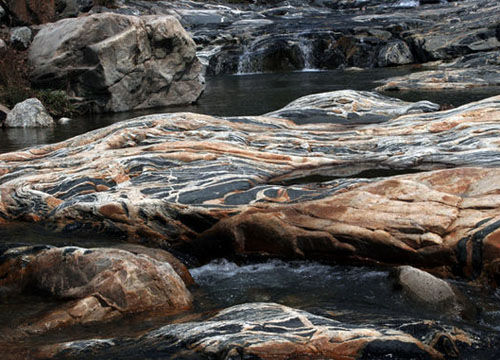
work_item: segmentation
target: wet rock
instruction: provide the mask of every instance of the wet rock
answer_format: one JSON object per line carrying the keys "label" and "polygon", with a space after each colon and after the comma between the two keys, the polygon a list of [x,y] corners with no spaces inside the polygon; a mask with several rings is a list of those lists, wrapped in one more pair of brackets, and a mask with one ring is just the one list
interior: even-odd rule
{"label": "wet rock", "polygon": [[121,111],[179,104],[188,104],[194,102],[203,91],[204,81],[200,62],[197,60],[193,41],[174,17],[164,16],[139,17],[105,13],[72,19],[64,19],[52,24],[45,25],[36,36],[30,49],[29,59],[33,69],[31,75],[34,85],[64,88],[84,102],[81,105],[99,111]]}
{"label": "wet rock", "polygon": [[442,358],[442,354],[428,345],[401,331],[383,328],[353,326],[303,311],[272,303],[248,303],[227,308],[206,321],[167,325],[138,339],[110,339],[99,341],[80,341],[48,346],[42,349],[39,353],[56,358],[120,357],[128,352],[143,357],[154,357],[166,354],[172,359],[226,358],[279,359],[301,358],[314,359],[368,359],[389,353],[398,359],[409,358],[436,359]]}
{"label": "wet rock", "polygon": [[30,46],[32,39],[32,32],[30,28],[28,27],[19,27],[11,30],[10,38],[10,42],[12,46],[22,50],[26,49]]}
{"label": "wet rock", "polygon": [[31,98],[15,105],[13,109],[7,115],[4,125],[7,127],[50,127],[54,125],[54,120],[48,113],[42,103],[37,98]]}
{"label": "wet rock", "polygon": [[73,120],[71,118],[63,117],[58,120],[58,122],[59,124],[64,125],[69,123]]}
{"label": "wet rock", "polygon": [[395,269],[394,274],[396,285],[402,289],[406,295],[418,303],[422,304],[437,311],[444,311],[450,313],[456,313],[459,307],[458,300],[453,289],[449,283],[426,272],[410,266],[401,266]]}
{"label": "wet rock", "polygon": [[[121,122],[59,143],[0,155],[0,222],[22,221],[43,223],[57,231],[74,232],[105,232],[134,241],[140,240],[198,255],[202,260],[230,256],[263,256],[368,263],[407,264],[428,269],[442,269],[442,274],[463,274],[471,279],[481,276],[496,261],[480,251],[485,245],[485,236],[461,241],[483,221],[500,216],[500,207],[494,194],[500,187],[498,166],[500,157],[496,133],[500,126],[500,97],[494,97],[447,111],[422,113],[407,113],[411,106],[399,103],[403,114],[381,123],[360,125],[324,123],[298,125],[287,119],[261,116],[225,119],[191,113],[151,115]],[[391,100],[373,95],[357,105],[341,104],[346,114],[370,110],[388,114]],[[322,98],[326,109],[332,106],[330,94]],[[467,271],[473,258],[475,271]],[[469,240],[477,246],[462,245]],[[489,277],[497,272],[492,267]],[[313,106],[323,108],[320,101]],[[490,247],[496,244],[493,236]]]}
{"label": "wet rock", "polygon": [[390,78],[383,81],[384,84],[375,89],[379,91],[419,90],[430,90],[434,91],[439,90],[470,89],[468,88],[491,86],[500,86],[500,70],[496,67],[492,67],[469,68],[463,69],[447,68],[436,70],[431,70],[414,73],[404,76]]}
{"label": "wet rock", "polygon": [[119,317],[125,314],[160,309],[166,312],[175,312],[191,307],[191,295],[180,278],[168,263],[157,261],[148,256],[136,255],[124,250],[100,248],[90,249],[71,247],[56,248],[47,246],[28,246],[7,249],[0,255],[0,286],[9,289],[11,293],[41,293],[53,298],[67,301],[58,307],[36,318],[27,320],[17,331],[32,333],[42,333],[60,327],[104,321]]}
{"label": "wet rock", "polygon": [[311,123],[328,123],[357,124],[381,122],[386,121],[397,116],[408,114],[437,111],[440,106],[427,101],[422,101],[414,103],[405,102],[398,99],[386,97],[373,92],[361,91],[343,90],[305,96],[292,102],[280,110],[266,114],[268,116],[285,118],[293,121],[298,124]]}
{"label": "wet rock", "polygon": [[191,275],[189,271],[184,264],[169,252],[161,249],[155,248],[151,248],[135,244],[122,244],[115,247],[125,250],[135,254],[140,254],[148,256],[160,262],[166,262],[170,264],[174,270],[184,282],[187,286],[194,285],[194,280]]}

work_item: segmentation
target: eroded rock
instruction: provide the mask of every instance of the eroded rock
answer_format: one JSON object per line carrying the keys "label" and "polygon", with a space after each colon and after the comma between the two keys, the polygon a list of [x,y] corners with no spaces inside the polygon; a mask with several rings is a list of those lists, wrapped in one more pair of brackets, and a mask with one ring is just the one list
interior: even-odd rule
{"label": "eroded rock", "polygon": [[48,113],[42,103],[37,98],[31,98],[15,105],[13,109],[7,114],[4,124],[7,127],[50,127],[55,124],[53,118]]}
{"label": "eroded rock", "polygon": [[390,353],[396,358],[401,359],[405,358],[440,359],[443,354],[406,333],[401,331],[384,328],[354,326],[273,303],[249,303],[231,307],[222,311],[206,321],[167,325],[138,339],[109,339],[101,341],[82,341],[46,347],[41,350],[41,354],[64,357],[81,358],[96,356],[101,357],[116,356],[131,351],[140,356],[154,356],[167,353],[170,359],[196,359],[208,357],[221,358],[233,357],[259,359],[285,359],[296,358],[319,359],[367,359]]}
{"label": "eroded rock", "polygon": [[[496,134],[500,126],[500,97],[495,97],[447,111],[403,115],[379,124],[358,125],[329,123],[298,125],[287,119],[266,117],[245,117],[226,119],[188,113],[151,115],[123,122],[56,144],[0,155],[0,182],[3,189],[0,200],[0,222],[31,221],[49,224],[55,229],[68,232],[81,231],[113,232],[134,241],[147,239],[166,248],[183,249],[208,259],[228,255],[259,255],[301,259],[310,258],[367,263],[406,264],[477,279],[495,261],[472,247],[460,245],[461,239],[478,230],[482,221],[493,222],[500,212],[495,193],[500,187],[498,166],[500,157]],[[360,101],[360,105],[386,111],[378,102]],[[472,242],[483,248],[488,230]],[[325,108],[332,107],[331,97],[326,97]],[[345,112],[357,111],[341,104]],[[497,271],[492,268],[488,276],[494,277]]]}
{"label": "eroded rock", "polygon": [[191,306],[192,297],[182,280],[167,262],[159,262],[148,256],[136,255],[124,250],[100,248],[96,249],[89,249],[74,247],[27,246],[2,249],[0,260],[0,286],[12,294],[23,294],[42,293],[49,297],[67,302],[47,312],[27,321],[14,331],[21,333],[41,333],[61,327],[78,324],[85,324],[106,321],[126,314],[160,309],[165,312],[176,312],[187,309]]}
{"label": "eroded rock", "polygon": [[105,13],[72,19],[66,19],[44,26],[36,36],[30,49],[29,59],[33,67],[32,80],[35,85],[44,86],[59,87],[67,90],[87,106],[97,111],[121,111],[144,108],[193,103],[205,88],[201,65],[196,56],[194,43],[175,18],[168,16],[153,16],[139,17]]}

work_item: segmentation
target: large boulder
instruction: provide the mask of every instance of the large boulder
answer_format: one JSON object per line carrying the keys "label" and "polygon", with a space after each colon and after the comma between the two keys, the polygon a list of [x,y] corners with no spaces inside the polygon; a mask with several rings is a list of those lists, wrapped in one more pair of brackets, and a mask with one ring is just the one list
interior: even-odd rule
{"label": "large boulder", "polygon": [[53,118],[48,113],[42,103],[37,98],[31,98],[15,105],[13,109],[7,115],[4,126],[9,127],[50,127],[55,124]]}
{"label": "large boulder", "polygon": [[400,40],[396,40],[382,47],[378,53],[377,64],[381,67],[397,65],[403,65],[412,63],[414,60],[413,54],[408,46],[405,42]]}
{"label": "large boulder", "polygon": [[25,294],[42,293],[57,300],[66,302],[37,318],[25,322],[19,329],[31,333],[38,333],[64,326],[97,322],[112,319],[127,313],[135,313],[152,310],[161,310],[168,313],[188,309],[191,305],[192,298],[183,281],[167,262],[160,262],[146,255],[135,255],[125,250],[103,248],[89,249],[74,247],[27,246],[0,249],[0,288],[12,294]]}
{"label": "large boulder", "polygon": [[168,16],[152,16],[138,17],[104,13],[73,19],[66,19],[44,26],[36,36],[30,48],[29,59],[33,69],[31,76],[33,82],[36,86],[57,87],[67,90],[95,111],[122,111],[154,107],[193,103],[204,89],[204,79],[202,73],[202,66],[196,56],[194,43],[175,18]]}

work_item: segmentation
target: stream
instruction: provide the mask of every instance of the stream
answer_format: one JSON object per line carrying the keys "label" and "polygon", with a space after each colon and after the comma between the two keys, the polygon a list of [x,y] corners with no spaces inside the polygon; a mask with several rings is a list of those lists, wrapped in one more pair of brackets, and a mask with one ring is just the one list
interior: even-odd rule
{"label": "stream", "polygon": [[[500,291],[480,289],[461,281],[451,281],[462,292],[468,307],[462,317],[443,313],[416,304],[395,290],[388,269],[320,264],[315,262],[287,262],[272,260],[262,263],[238,264],[225,259],[218,259],[200,267],[191,267],[191,273],[198,286],[192,289],[196,305],[192,311],[174,317],[141,315],[99,326],[77,327],[69,331],[53,332],[40,338],[34,337],[19,345],[28,348],[36,345],[87,338],[104,338],[120,336],[137,336],[167,323],[206,318],[218,310],[237,304],[249,302],[275,302],[354,324],[385,324],[394,327],[416,320],[430,319],[452,326],[457,325],[465,329],[472,329],[475,333],[500,332]],[[309,71],[286,73],[230,75],[209,79],[204,95],[195,105],[162,109],[150,109],[140,112],[94,115],[76,119],[52,129],[0,129],[0,154],[38,144],[54,143],[122,120],[150,113],[188,111],[221,116],[258,115],[279,109],[296,98],[313,93],[345,89],[370,90],[377,86],[376,80],[402,75],[419,69],[409,67],[354,71]],[[111,246],[121,240],[98,237],[69,238],[63,234],[54,234],[42,228],[21,226],[0,226],[0,243],[50,244],[59,246],[76,245],[88,247]],[[428,100],[441,104],[456,106],[500,93],[500,89],[491,87],[457,91],[435,92],[392,92],[387,94],[408,101]],[[26,315],[48,310],[55,305],[40,298],[24,298],[8,299],[3,297],[0,289],[0,323],[8,327],[14,327],[21,323]]]}

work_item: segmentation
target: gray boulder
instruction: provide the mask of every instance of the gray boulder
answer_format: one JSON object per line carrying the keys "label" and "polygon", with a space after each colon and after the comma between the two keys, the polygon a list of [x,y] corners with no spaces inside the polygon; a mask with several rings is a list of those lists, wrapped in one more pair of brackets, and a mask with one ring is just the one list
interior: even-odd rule
{"label": "gray boulder", "polygon": [[19,49],[26,49],[30,46],[32,39],[33,34],[32,33],[31,29],[29,27],[23,26],[25,27],[21,27],[13,28],[10,35],[10,41],[12,45],[13,46]]}
{"label": "gray boulder", "polygon": [[414,58],[408,45],[404,41],[398,40],[390,43],[382,47],[379,52],[377,62],[380,67],[409,64],[414,62]]}
{"label": "gray boulder", "polygon": [[29,60],[33,68],[31,79],[35,85],[56,87],[69,89],[69,93],[93,110],[118,112],[130,110],[192,103],[199,97],[204,88],[203,68],[196,55],[195,44],[177,20],[170,16],[148,16],[138,17],[107,13],[103,13],[75,19],[66,19],[44,26],[36,36],[30,49]]}
{"label": "gray boulder", "polygon": [[410,298],[420,304],[438,310],[444,310],[448,312],[455,313],[459,306],[457,296],[449,283],[426,272],[410,266],[401,266],[395,269],[395,280],[397,285],[401,287],[404,293]]}
{"label": "gray boulder", "polygon": [[49,127],[54,125],[54,120],[47,112],[42,103],[37,98],[31,98],[15,105],[15,106],[8,114],[5,121],[5,127]]}

